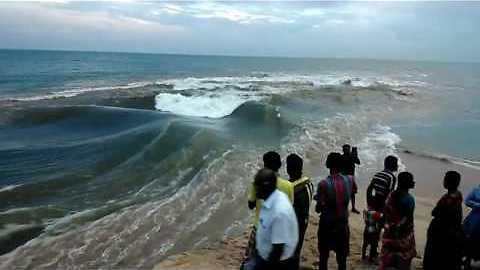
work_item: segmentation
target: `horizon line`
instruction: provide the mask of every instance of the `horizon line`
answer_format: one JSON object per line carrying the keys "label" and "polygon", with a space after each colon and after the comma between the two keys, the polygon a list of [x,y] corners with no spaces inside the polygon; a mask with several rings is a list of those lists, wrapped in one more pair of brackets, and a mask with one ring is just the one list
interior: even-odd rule
{"label": "horizon line", "polygon": [[320,56],[284,56],[262,55],[247,55],[204,53],[206,54],[198,53],[190,53],[168,52],[144,52],[122,51],[93,50],[62,49],[49,49],[27,48],[0,48],[0,50],[21,51],[34,51],[57,52],[68,52],[91,53],[106,53],[129,54],[163,55],[190,56],[213,57],[221,57],[244,58],[268,58],[291,59],[320,60],[320,59],[341,60],[357,60],[380,61],[391,62],[395,61],[402,62],[426,62],[433,63],[456,64],[480,64],[480,61],[448,60],[420,59],[381,58],[359,57],[348,57],[338,56],[334,57]]}

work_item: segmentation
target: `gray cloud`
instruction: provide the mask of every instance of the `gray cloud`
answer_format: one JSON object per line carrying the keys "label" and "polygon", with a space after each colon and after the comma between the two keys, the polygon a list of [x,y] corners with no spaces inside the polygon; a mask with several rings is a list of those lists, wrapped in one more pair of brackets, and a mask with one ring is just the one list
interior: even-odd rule
{"label": "gray cloud", "polygon": [[57,1],[45,3],[0,3],[0,47],[7,48],[73,49],[80,50],[133,51],[181,53],[325,57],[361,57],[386,59],[427,59],[447,61],[480,61],[478,28],[480,24],[480,3],[468,2],[295,2],[214,2],[210,1],[194,2],[138,2],[132,1],[110,2],[66,2]]}

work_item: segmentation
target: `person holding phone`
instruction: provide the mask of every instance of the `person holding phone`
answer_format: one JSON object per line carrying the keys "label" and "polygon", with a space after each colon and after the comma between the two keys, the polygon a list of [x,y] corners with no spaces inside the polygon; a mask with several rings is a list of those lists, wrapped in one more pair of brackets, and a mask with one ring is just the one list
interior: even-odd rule
{"label": "person holding phone", "polygon": [[[352,178],[352,180],[355,184],[355,166],[360,164],[360,161],[358,157],[358,152],[357,147],[350,148],[352,147],[348,144],[344,144],[342,148],[343,152],[342,159],[341,174]],[[355,194],[352,194],[351,201],[352,208],[351,211],[356,214],[357,214],[361,213],[356,209],[355,202]]]}

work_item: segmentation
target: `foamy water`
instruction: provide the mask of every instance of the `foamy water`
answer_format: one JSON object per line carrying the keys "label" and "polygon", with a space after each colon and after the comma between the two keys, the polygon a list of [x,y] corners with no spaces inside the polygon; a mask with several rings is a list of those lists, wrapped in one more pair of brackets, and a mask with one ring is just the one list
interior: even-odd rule
{"label": "foamy water", "polygon": [[180,115],[215,118],[220,118],[231,114],[234,110],[245,102],[259,100],[259,97],[246,95],[231,93],[226,93],[209,95],[191,96],[186,96],[179,94],[173,94],[163,93],[157,95],[155,98],[155,108],[162,111],[169,112]]}
{"label": "foamy water", "polygon": [[[418,63],[387,63],[358,60],[292,60],[226,58],[224,62],[206,57],[180,56],[151,56],[138,62],[111,55],[118,64],[113,66],[94,57],[87,64],[97,70],[84,69],[71,59],[85,59],[88,54],[60,53],[63,60],[53,57],[48,66],[56,67],[42,75],[47,81],[32,81],[32,85],[16,85],[14,77],[1,79],[12,82],[8,89],[0,89],[0,97],[5,113],[0,116],[0,199],[5,202],[0,208],[0,218],[6,221],[5,234],[22,233],[33,238],[20,243],[16,249],[0,257],[0,269],[150,268],[165,256],[218,241],[226,234],[236,234],[248,227],[252,217],[246,206],[246,193],[255,172],[261,165],[261,156],[265,151],[276,150],[284,157],[293,151],[305,158],[305,169],[317,181],[327,173],[324,167],[325,158],[330,151],[340,151],[340,146],[346,143],[358,146],[362,164],[358,167],[358,184],[364,184],[374,171],[382,167],[384,157],[410,147],[413,137],[404,131],[414,123],[422,123],[427,131],[442,125],[427,125],[443,116],[444,103],[456,113],[466,110],[470,118],[478,117],[469,102],[474,103],[475,98],[462,98],[474,82],[455,78],[453,84],[445,74]],[[30,71],[27,66],[22,70],[11,70],[14,74]],[[67,72],[73,66],[78,71],[74,76]],[[458,154],[460,160],[469,159]],[[469,158],[474,166],[477,160]]]}

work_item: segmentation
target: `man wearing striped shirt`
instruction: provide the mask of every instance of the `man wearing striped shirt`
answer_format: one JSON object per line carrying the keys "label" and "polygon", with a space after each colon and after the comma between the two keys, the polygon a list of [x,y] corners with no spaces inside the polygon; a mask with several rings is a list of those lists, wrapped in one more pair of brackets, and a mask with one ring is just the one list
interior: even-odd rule
{"label": "man wearing striped shirt", "polygon": [[385,205],[386,200],[391,191],[395,189],[396,182],[396,178],[394,174],[398,169],[398,158],[390,155],[385,158],[384,165],[384,170],[376,173],[373,177],[370,184],[367,189],[367,201],[368,207],[372,210],[383,212]]}
{"label": "man wearing striped shirt", "polygon": [[[395,189],[396,183],[396,178],[394,174],[398,169],[398,158],[390,155],[385,158],[384,163],[384,170],[376,173],[373,177],[367,189],[367,202],[368,210],[372,211],[376,211],[383,214],[385,206],[386,201],[390,193]],[[378,255],[378,242],[380,238],[381,233],[381,229],[383,226],[383,221],[380,221],[379,224],[380,229],[374,233],[376,235],[370,235],[370,240],[368,241],[370,245],[370,258],[375,259]],[[365,244],[366,239],[364,239]]]}

